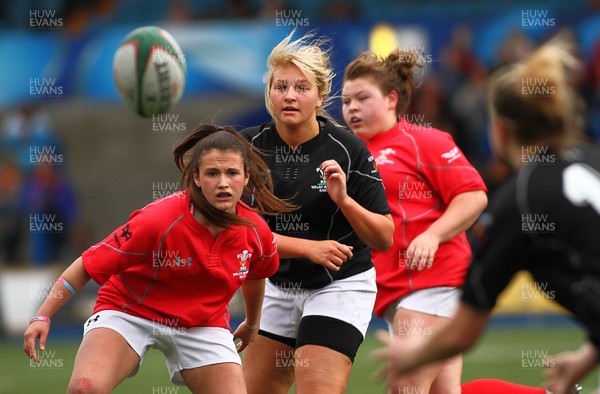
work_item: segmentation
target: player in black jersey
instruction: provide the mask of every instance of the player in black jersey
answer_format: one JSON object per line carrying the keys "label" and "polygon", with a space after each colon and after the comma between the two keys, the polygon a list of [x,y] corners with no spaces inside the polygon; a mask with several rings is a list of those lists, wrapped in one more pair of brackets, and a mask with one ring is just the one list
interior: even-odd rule
{"label": "player in black jersey", "polygon": [[375,273],[371,256],[372,248],[386,250],[391,246],[394,228],[381,179],[372,156],[364,145],[357,137],[333,123],[323,108],[331,88],[332,71],[320,40],[310,41],[311,35],[292,41],[293,32],[274,48],[268,59],[269,71],[266,78],[266,107],[275,121],[240,131],[255,146],[266,152],[265,159],[271,171],[275,193],[278,197],[290,199],[300,207],[297,211],[265,219],[276,236],[280,258],[280,269],[267,283],[260,330],[256,345],[244,351],[244,372],[249,393],[287,393],[294,380],[298,392],[344,392],[357,348],[364,338],[371,316],[376,294]]}
{"label": "player in black jersey", "polygon": [[515,175],[494,194],[486,214],[482,215],[479,223],[484,229],[477,242],[473,261],[464,286],[461,305],[449,324],[422,344],[403,344],[401,355],[396,349],[402,338],[389,339],[381,335],[388,347],[375,352],[374,357],[388,361],[388,378],[413,370],[420,365],[447,358],[471,348],[484,330],[499,294],[508,284],[517,271],[524,269],[563,306],[573,313],[588,331],[588,341],[576,351],[553,356],[545,373],[547,388],[554,394],[567,393],[570,388],[598,364],[600,347],[600,147],[579,143],[581,102],[568,83],[566,71],[577,64],[566,41],[561,38],[555,38],[538,49],[524,62],[499,71],[490,82],[490,107],[492,118],[492,143],[495,154],[516,170]]}

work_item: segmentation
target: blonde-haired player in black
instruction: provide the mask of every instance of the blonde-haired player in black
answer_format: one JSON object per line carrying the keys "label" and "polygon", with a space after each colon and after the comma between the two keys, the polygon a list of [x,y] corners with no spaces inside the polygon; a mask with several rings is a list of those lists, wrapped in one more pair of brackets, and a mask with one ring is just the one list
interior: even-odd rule
{"label": "blonde-haired player in black", "polygon": [[588,340],[577,351],[551,356],[553,367],[545,372],[547,389],[554,394],[564,394],[598,364],[600,352],[600,151],[598,146],[579,143],[581,102],[569,84],[566,71],[578,64],[571,52],[568,41],[559,37],[540,47],[525,61],[501,70],[493,77],[490,87],[490,104],[494,153],[514,168],[517,173],[494,194],[485,221],[485,229],[478,242],[471,267],[464,285],[461,305],[449,323],[423,344],[401,343],[401,337],[390,339],[380,336],[389,347],[377,351],[374,357],[387,361],[388,377],[392,379],[421,365],[453,356],[472,347],[483,332],[498,297],[518,270],[528,270],[535,280],[554,294],[556,301],[573,313],[588,331]]}
{"label": "blonde-haired player in black", "polygon": [[319,39],[312,40],[311,35],[292,40],[293,32],[276,46],[269,56],[265,90],[266,106],[273,119],[270,123],[240,131],[255,146],[267,152],[265,159],[271,171],[275,195],[290,200],[300,208],[294,212],[266,220],[276,236],[281,259],[280,269],[267,282],[260,330],[254,346],[243,353],[244,373],[249,393],[287,393],[295,381],[297,393],[344,393],[356,351],[363,341],[371,316],[376,294],[375,271],[371,257],[372,248],[385,250],[391,247],[394,227],[382,183],[372,157],[364,144],[350,132],[335,125],[324,110],[333,75],[327,52]]}

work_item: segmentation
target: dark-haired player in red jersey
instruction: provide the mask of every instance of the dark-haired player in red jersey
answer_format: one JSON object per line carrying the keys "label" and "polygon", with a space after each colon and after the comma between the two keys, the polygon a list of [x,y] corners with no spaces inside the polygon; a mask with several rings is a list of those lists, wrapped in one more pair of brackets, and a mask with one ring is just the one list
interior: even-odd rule
{"label": "dark-haired player in red jersey", "polygon": [[[484,230],[478,240],[472,264],[464,284],[461,302],[455,314],[448,323],[425,341],[413,344],[403,338],[380,336],[389,346],[376,352],[375,357],[387,361],[389,379],[393,380],[423,365],[449,358],[472,347],[483,332],[499,295],[519,270],[528,270],[536,282],[545,284],[545,290],[554,294],[556,301],[574,314],[588,331],[588,340],[578,350],[548,357],[545,389],[520,386],[500,381],[477,381],[464,384],[463,393],[491,394],[542,393],[564,394],[575,392],[574,384],[597,366],[600,360],[600,171],[600,150],[598,146],[581,144],[581,101],[572,88],[567,71],[577,65],[569,44],[562,36],[545,43],[523,62],[500,70],[492,78],[489,89],[489,101],[491,116],[491,139],[495,155],[516,170],[514,176],[495,193],[485,216]],[[528,78],[545,81],[546,91],[530,91],[521,88]]]}
{"label": "dark-haired player in red jersey", "polygon": [[[386,58],[381,58],[370,52],[361,53],[346,67],[342,95],[344,120],[354,133],[364,140],[374,157],[386,189],[386,195],[395,222],[394,244],[387,252],[373,251],[373,258],[377,272],[378,292],[374,310],[376,315],[385,317],[392,335],[410,337],[412,342],[421,341],[445,323],[455,310],[460,296],[460,288],[468,269],[471,253],[465,231],[476,219],[487,203],[486,187],[482,179],[457,146],[449,134],[425,125],[412,124],[403,118],[424,66],[418,62],[420,58],[416,52],[395,50]],[[393,383],[389,388],[390,392],[421,390],[431,393],[459,393],[462,361],[459,355],[451,360],[424,368]]]}
{"label": "dark-haired player in red jersey", "polygon": [[[182,174],[182,191],[154,202],[131,214],[129,221],[86,252],[65,270],[34,317],[25,333],[24,352],[38,363],[40,358],[36,350],[36,338],[44,351],[52,317],[69,299],[91,279],[101,285],[93,314],[84,325],[84,338],[77,354],[68,392],[109,392],[127,377],[135,374],[146,352],[152,347],[160,349],[166,357],[172,383],[186,386],[194,392],[213,393],[246,393],[238,352],[253,342],[258,330],[266,278],[277,270],[279,262],[274,236],[258,213],[239,201],[249,181],[253,184],[261,213],[287,212],[295,208],[273,195],[265,164],[247,142],[233,129],[203,124],[176,146],[174,151],[175,161]],[[240,287],[245,302],[246,319],[232,335],[229,324],[228,303]],[[241,339],[236,348],[235,338]]]}

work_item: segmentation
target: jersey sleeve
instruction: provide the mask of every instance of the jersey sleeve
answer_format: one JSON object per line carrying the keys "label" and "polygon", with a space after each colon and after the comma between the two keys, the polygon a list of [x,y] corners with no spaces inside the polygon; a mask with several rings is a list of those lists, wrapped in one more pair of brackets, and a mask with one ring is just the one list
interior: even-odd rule
{"label": "jersey sleeve", "polygon": [[523,255],[528,248],[531,240],[522,230],[521,218],[514,193],[514,185],[507,185],[510,190],[503,188],[499,190],[500,196],[495,196],[499,202],[487,212],[481,215],[473,230],[475,235],[474,256],[463,287],[462,301],[480,310],[490,311],[495,306],[498,296],[507,286],[515,274],[524,267]]}
{"label": "jersey sleeve", "polygon": [[260,132],[265,125],[258,125],[260,126],[255,126],[244,128],[240,130],[239,129],[239,134],[244,137],[244,138],[250,142],[252,142],[252,138],[259,132]]}
{"label": "jersey sleeve", "polygon": [[349,195],[354,199],[362,206],[368,210],[380,214],[388,214],[391,212],[387,200],[383,183],[375,162],[374,158],[366,147],[361,147],[358,154],[355,159],[355,165],[351,167],[347,186]]}
{"label": "jersey sleeve", "polygon": [[448,133],[438,131],[437,133],[424,136],[420,136],[417,144],[419,163],[419,172],[426,178],[441,197],[445,204],[449,204],[454,197],[462,193],[470,191],[479,190],[487,191],[486,185],[477,170],[473,167]]}
{"label": "jersey sleeve", "polygon": [[269,228],[266,223],[262,222],[259,226],[255,226],[254,231],[256,232],[259,244],[260,254],[254,258],[251,264],[249,276],[250,279],[263,279],[271,276],[276,273],[279,267],[279,255],[277,250],[276,239],[274,235]]}
{"label": "jersey sleeve", "polygon": [[86,270],[93,280],[100,285],[104,284],[112,275],[117,275],[123,272],[128,268],[135,265],[147,262],[153,258],[153,249],[156,244],[156,225],[150,222],[140,209],[131,215],[128,222],[118,228],[102,241],[91,247],[82,254],[83,263]]}

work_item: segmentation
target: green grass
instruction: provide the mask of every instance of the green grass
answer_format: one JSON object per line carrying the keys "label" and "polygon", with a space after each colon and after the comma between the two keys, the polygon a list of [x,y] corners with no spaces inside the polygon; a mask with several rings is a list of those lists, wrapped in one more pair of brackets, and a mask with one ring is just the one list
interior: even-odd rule
{"label": "green grass", "polygon": [[[580,329],[573,326],[560,326],[554,327],[545,325],[516,328],[496,328],[488,331],[474,350],[466,354],[464,362],[463,381],[467,381],[482,378],[498,378],[521,384],[537,386],[541,384],[542,367],[526,365],[536,358],[532,354],[548,354],[577,348],[584,341],[584,334]],[[0,394],[18,394],[39,392],[48,393],[65,393],[78,345],[75,341],[58,341],[50,339],[47,349],[48,365],[40,367],[30,364],[23,352],[19,342],[0,342]],[[172,386],[160,351],[151,350],[135,378],[127,379],[113,393],[146,393],[150,394],[177,393],[189,393],[188,388]],[[368,353],[380,345],[372,336],[368,336],[357,356],[346,393],[364,394],[385,392],[383,383],[373,381],[371,376],[379,365],[370,360]],[[591,393],[593,387],[598,387],[598,369],[583,380],[584,393]]]}

